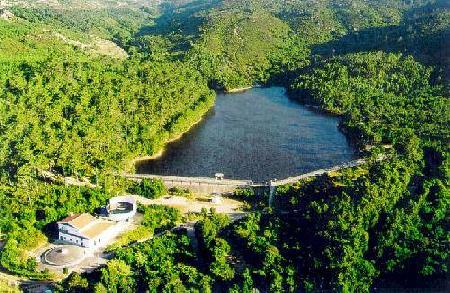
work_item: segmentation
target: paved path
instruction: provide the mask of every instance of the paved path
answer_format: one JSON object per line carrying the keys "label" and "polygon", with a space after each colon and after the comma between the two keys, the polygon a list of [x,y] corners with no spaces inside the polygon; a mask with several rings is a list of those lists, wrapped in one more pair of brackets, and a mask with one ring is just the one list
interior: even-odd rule
{"label": "paved path", "polygon": [[252,184],[252,180],[241,180],[225,179],[219,180],[214,178],[206,177],[191,177],[171,176],[167,176],[147,174],[125,174],[124,177],[131,179],[160,179],[165,182],[180,182],[191,183],[195,184],[196,183],[216,185],[220,186],[221,184],[226,186],[231,185],[233,186],[237,185],[247,185]]}
{"label": "paved path", "polygon": [[354,167],[359,166],[367,162],[363,159],[358,159],[360,160],[357,160],[342,164],[331,168],[315,170],[315,171],[300,175],[299,176],[291,177],[273,182],[272,185],[278,186],[283,185],[294,183],[306,178],[315,177],[322,175],[326,173],[338,171],[342,169]]}

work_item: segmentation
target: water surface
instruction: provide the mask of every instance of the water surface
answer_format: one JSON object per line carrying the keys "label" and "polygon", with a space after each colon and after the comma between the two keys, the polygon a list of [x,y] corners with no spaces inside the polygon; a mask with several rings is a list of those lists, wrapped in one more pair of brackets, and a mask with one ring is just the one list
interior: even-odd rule
{"label": "water surface", "polygon": [[275,178],[280,179],[339,164],[356,158],[355,154],[345,137],[337,128],[338,122],[337,118],[315,113],[287,97],[284,88],[273,87],[269,88],[255,88],[242,93],[232,94],[219,94],[214,108],[206,116],[204,120],[178,140],[168,145],[164,154],[160,158],[139,163],[136,167],[137,173],[164,175],[213,177],[216,172],[224,173],[226,178],[241,179],[250,179],[254,181],[264,181]]}

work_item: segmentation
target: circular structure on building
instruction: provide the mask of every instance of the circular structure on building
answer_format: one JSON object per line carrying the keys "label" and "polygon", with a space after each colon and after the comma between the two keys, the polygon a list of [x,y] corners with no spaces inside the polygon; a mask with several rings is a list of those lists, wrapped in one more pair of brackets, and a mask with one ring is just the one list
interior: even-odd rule
{"label": "circular structure on building", "polygon": [[136,201],[133,197],[129,196],[121,196],[115,197],[110,199],[107,207],[108,219],[115,221],[125,221],[134,217],[137,208]]}
{"label": "circular structure on building", "polygon": [[77,264],[81,262],[85,257],[85,253],[84,249],[78,246],[72,245],[62,245],[55,247],[48,250],[43,254],[43,261],[47,264],[55,266],[72,266]]}

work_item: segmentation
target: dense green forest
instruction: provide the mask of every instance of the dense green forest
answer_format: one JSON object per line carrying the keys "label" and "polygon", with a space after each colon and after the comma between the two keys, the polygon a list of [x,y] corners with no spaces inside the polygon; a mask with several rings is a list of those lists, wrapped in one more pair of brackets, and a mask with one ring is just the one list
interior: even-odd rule
{"label": "dense green forest", "polygon": [[[153,292],[253,292],[254,287],[263,292],[295,292],[328,290],[350,292],[368,291],[377,286],[419,287],[448,279],[450,228],[449,156],[450,6],[447,1],[357,0],[302,0],[280,1],[273,0],[81,1],[24,1],[7,1],[2,8],[0,20],[0,249],[0,265],[11,273],[35,279],[52,279],[51,272],[37,270],[37,263],[27,252],[54,236],[54,223],[71,213],[94,212],[115,194],[127,191],[151,198],[163,195],[167,190],[157,181],[131,185],[116,175],[132,169],[132,159],[157,154],[168,141],[186,131],[213,106],[216,90],[229,90],[261,84],[286,86],[292,99],[340,117],[342,130],[367,157],[365,165],[278,188],[274,207],[266,207],[267,199],[247,191],[238,191],[234,196],[248,202],[252,209],[248,216],[235,222],[214,211],[204,211],[197,217],[195,241],[182,229],[171,229],[182,221],[178,210],[152,206],[139,208],[145,219],[143,227],[135,233],[165,232],[137,245],[129,245],[136,235],[130,234],[120,244],[110,247],[115,256],[107,265],[88,275],[72,274],[57,286],[57,290],[73,292],[132,292],[149,290]],[[63,175],[92,184],[96,188],[61,184]]]}

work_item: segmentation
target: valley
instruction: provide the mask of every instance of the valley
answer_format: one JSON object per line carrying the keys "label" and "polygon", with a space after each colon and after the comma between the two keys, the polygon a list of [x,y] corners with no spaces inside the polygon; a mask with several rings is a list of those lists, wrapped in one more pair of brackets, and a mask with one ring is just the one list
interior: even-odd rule
{"label": "valley", "polygon": [[[449,71],[450,7],[447,1],[349,0],[178,0],[174,1],[108,0],[54,0],[48,1],[0,0],[0,291],[10,292],[149,292],[367,292],[379,290],[448,292],[449,285],[449,149],[450,101]],[[133,195],[137,199],[138,225],[108,243],[108,258],[88,271],[60,267],[55,272],[40,266],[32,252],[61,240],[57,224],[78,214],[101,222],[102,210],[113,197]],[[213,182],[240,179],[267,184],[260,190],[247,183],[225,191],[209,190],[206,195],[186,185],[170,183],[165,176],[204,178]]]}

